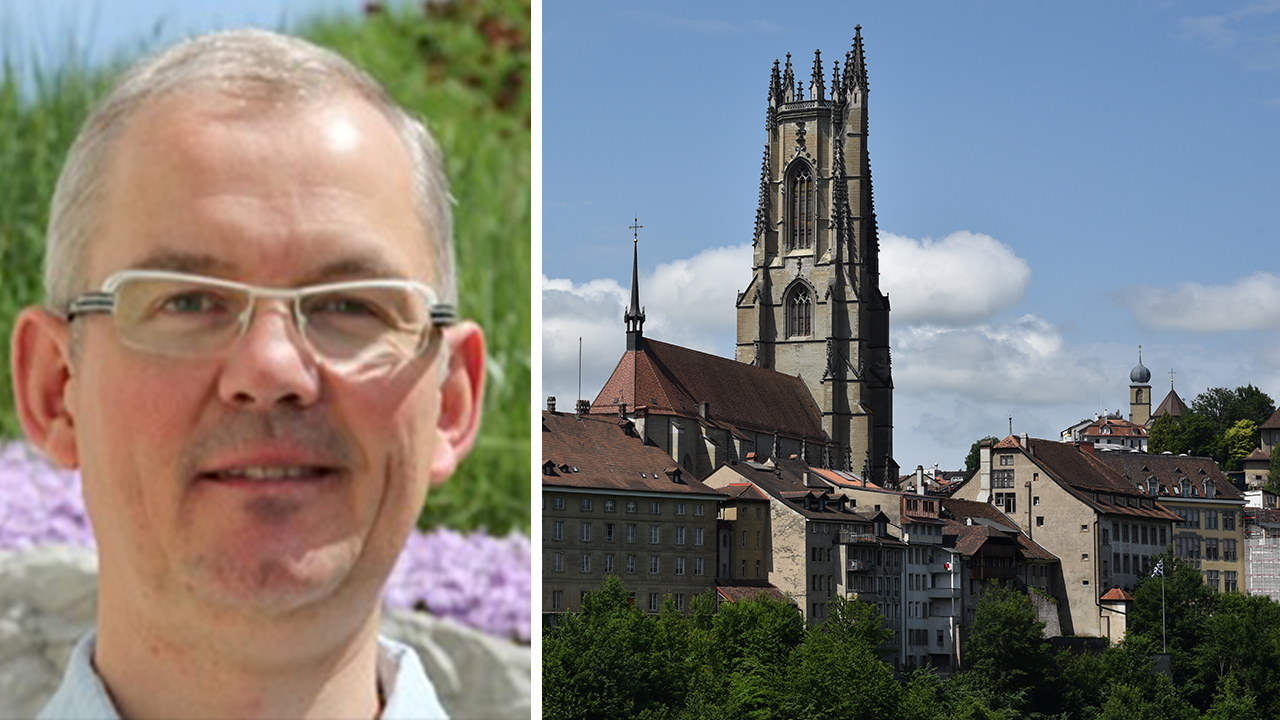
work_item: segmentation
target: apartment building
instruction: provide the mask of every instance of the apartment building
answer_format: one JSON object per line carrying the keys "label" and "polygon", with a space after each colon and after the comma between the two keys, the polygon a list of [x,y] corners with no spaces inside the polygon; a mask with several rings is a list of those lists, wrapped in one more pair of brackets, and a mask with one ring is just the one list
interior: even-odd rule
{"label": "apartment building", "polygon": [[544,621],[554,624],[559,613],[579,611],[584,594],[598,587],[608,575],[619,575],[636,605],[655,613],[669,594],[679,609],[686,609],[693,596],[714,588],[716,569],[716,530],[718,502],[726,497],[696,480],[661,450],[642,443],[632,422],[624,418],[568,414],[546,411],[542,417],[542,564]]}
{"label": "apartment building", "polygon": [[1139,577],[1150,570],[1151,559],[1173,540],[1174,523],[1181,518],[1157,503],[1155,497],[1139,490],[1096,456],[1092,443],[1070,444],[1033,438],[1011,436],[993,445],[988,441],[981,444],[979,469],[955,489],[953,497],[991,504],[999,509],[1033,541],[1060,559],[1062,582],[1061,599],[1065,601],[1062,623],[1062,634],[1105,636],[1110,632],[1103,620],[1101,596],[1115,586],[1131,593]]}
{"label": "apartment building", "polygon": [[[1243,511],[1247,501],[1211,458],[1165,455],[1099,452],[1096,457],[1119,473],[1124,480],[1177,516],[1171,541],[1174,554],[1199,568],[1208,586],[1218,592],[1234,592],[1242,589],[1245,575],[1244,530]],[[1127,531],[1122,521],[1113,521],[1112,536],[1122,539],[1136,531],[1131,528]]]}

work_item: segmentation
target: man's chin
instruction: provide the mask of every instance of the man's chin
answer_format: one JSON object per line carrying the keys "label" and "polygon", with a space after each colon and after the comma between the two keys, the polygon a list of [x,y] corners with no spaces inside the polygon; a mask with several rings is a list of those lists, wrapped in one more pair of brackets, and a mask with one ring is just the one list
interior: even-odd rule
{"label": "man's chin", "polygon": [[271,617],[293,614],[312,608],[318,609],[343,591],[353,570],[359,552],[354,543],[340,543],[322,547],[299,554],[280,555],[263,553],[253,556],[236,553],[225,554],[194,563],[188,586],[201,600],[222,610]]}

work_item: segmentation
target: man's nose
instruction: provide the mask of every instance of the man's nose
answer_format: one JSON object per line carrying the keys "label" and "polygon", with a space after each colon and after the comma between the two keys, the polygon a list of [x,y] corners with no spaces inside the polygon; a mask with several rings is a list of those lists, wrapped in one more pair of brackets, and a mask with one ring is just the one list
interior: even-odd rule
{"label": "man's nose", "polygon": [[254,308],[243,335],[239,337],[224,359],[218,392],[225,403],[245,408],[259,407],[265,409],[284,404],[307,406],[317,401],[320,390],[319,371],[317,364],[288,307],[273,302]]}

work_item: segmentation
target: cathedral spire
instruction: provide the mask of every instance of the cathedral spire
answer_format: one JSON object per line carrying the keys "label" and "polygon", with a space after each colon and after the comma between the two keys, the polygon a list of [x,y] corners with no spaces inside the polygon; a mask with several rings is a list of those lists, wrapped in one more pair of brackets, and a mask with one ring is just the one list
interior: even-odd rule
{"label": "cathedral spire", "polygon": [[783,102],[790,102],[794,99],[795,89],[794,76],[791,63],[791,54],[787,52],[785,68],[782,80]]}
{"label": "cathedral spire", "polygon": [[810,88],[810,100],[825,100],[825,92],[822,63],[821,62],[820,49],[816,49]]}
{"label": "cathedral spire", "polygon": [[779,67],[779,61],[775,59],[773,65],[770,81],[766,114],[766,133],[772,133],[776,127],[777,119],[777,108],[784,102]]}
{"label": "cathedral spire", "polygon": [[764,233],[768,228],[768,223],[770,204],[770,160],[769,145],[765,144],[762,163],[758,204],[753,241],[753,245],[761,239]]}
{"label": "cathedral spire", "polygon": [[860,32],[861,26],[856,24],[852,50],[850,54],[852,69],[850,74],[850,68],[846,66],[846,75],[852,75],[853,83],[846,83],[846,88],[852,85],[868,88],[867,77],[862,39]]}
{"label": "cathedral spire", "polygon": [[633,270],[630,306],[624,316],[624,322],[626,327],[627,343],[626,349],[630,351],[634,350],[638,351],[642,349],[643,343],[642,325],[645,319],[645,314],[639,303],[638,262],[638,229],[644,227],[639,225],[637,216],[630,227],[633,231]]}

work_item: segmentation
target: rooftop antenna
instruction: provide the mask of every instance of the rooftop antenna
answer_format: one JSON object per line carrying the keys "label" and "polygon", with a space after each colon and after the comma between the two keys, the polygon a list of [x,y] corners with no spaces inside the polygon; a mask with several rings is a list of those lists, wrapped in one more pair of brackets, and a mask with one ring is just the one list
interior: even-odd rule
{"label": "rooftop antenna", "polygon": [[1012,421],[1012,417],[1010,414],[1009,419],[1009,435],[1012,436],[1013,434]]}
{"label": "rooftop antenna", "polygon": [[578,375],[578,403],[581,403],[582,399],[581,391],[582,369],[582,338],[580,335],[579,342],[579,352]]}

